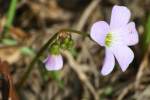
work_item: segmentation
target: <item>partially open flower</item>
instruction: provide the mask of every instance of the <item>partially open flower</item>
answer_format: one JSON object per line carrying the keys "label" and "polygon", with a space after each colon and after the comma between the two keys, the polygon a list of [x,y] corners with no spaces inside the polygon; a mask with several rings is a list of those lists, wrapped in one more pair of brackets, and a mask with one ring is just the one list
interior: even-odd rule
{"label": "partially open flower", "polygon": [[49,54],[48,56],[44,61],[46,69],[50,71],[56,70],[60,70],[63,66],[63,59],[61,55],[60,54],[56,55],[52,54],[52,55]]}
{"label": "partially open flower", "polygon": [[115,65],[115,58],[116,58],[123,72],[124,71],[125,71],[129,65],[133,60],[134,56],[134,54],[130,48],[128,46],[134,45],[138,43],[138,35],[137,31],[135,27],[135,23],[133,22],[129,22],[129,21],[131,14],[128,8],[123,6],[117,6],[117,5],[113,7],[112,12],[110,24],[110,26],[104,21],[99,21],[95,23],[94,24],[91,29],[90,36],[91,34],[92,39],[96,41],[99,45],[104,46],[106,49],[105,58],[101,73],[104,75],[108,75],[113,69]]}

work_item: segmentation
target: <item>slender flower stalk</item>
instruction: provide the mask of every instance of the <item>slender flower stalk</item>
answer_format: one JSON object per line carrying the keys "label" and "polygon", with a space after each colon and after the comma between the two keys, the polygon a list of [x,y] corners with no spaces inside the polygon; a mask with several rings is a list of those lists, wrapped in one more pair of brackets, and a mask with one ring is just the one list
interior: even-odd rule
{"label": "slender flower stalk", "polygon": [[57,39],[58,33],[56,33],[53,37],[49,39],[45,45],[41,48],[37,54],[33,59],[30,64],[27,68],[27,69],[23,75],[21,79],[18,83],[18,87],[19,89],[21,85],[22,86],[24,82],[25,82],[29,75],[32,70],[33,69],[36,62],[39,58],[44,52],[48,47],[50,45],[51,45],[52,42],[55,41],[56,37]]}
{"label": "slender flower stalk", "polygon": [[34,67],[34,66],[36,62],[39,58],[40,57],[43,55],[44,51],[46,51],[47,50],[49,46],[51,46],[52,43],[56,40],[59,35],[59,34],[63,32],[63,33],[67,33],[71,34],[72,33],[79,34],[84,36],[88,36],[88,33],[85,33],[71,29],[63,29],[59,31],[52,36],[46,43],[39,51],[35,57],[33,59],[30,64],[27,68],[27,69],[23,75],[21,79],[18,83],[18,89],[20,89],[20,87],[24,84],[31,72]]}
{"label": "slender flower stalk", "polygon": [[71,34],[68,33],[71,32],[81,34],[85,36],[87,35],[86,33],[82,33],[82,32],[70,29],[64,29],[60,31],[60,35],[58,40],[50,47],[50,50],[48,56],[43,62],[45,64],[45,68],[49,71],[54,71],[62,69],[63,65],[63,58],[61,54],[60,53],[60,49],[65,49],[69,50],[70,46],[71,48],[73,44],[73,41],[71,37]]}

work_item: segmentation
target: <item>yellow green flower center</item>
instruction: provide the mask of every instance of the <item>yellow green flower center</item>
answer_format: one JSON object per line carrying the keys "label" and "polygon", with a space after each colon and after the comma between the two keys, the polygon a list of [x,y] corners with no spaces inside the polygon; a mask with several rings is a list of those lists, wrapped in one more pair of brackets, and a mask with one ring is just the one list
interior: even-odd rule
{"label": "yellow green flower center", "polygon": [[106,36],[105,40],[105,44],[108,48],[109,47],[112,41],[112,34],[110,33],[109,32]]}

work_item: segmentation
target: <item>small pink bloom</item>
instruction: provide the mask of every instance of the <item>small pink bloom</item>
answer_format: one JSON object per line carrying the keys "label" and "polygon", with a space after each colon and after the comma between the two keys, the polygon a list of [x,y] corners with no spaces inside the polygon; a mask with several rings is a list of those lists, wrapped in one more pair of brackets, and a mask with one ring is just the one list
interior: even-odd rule
{"label": "small pink bloom", "polygon": [[106,51],[105,54],[105,58],[101,73],[103,74],[101,75],[107,75],[112,72],[113,69],[115,65],[115,58],[116,58],[123,72],[124,71],[125,71],[131,62],[132,62],[134,57],[134,53],[132,51],[128,46],[131,46],[137,44],[139,40],[138,39],[138,35],[137,31],[135,27],[135,23],[133,22],[129,22],[129,21],[131,14],[128,8],[123,6],[119,6],[115,5],[112,10],[110,25],[106,24],[108,23],[104,21],[99,21],[95,23],[94,24],[91,29],[90,36],[91,34],[92,39],[96,41],[99,45],[104,46]]}
{"label": "small pink bloom", "polygon": [[60,54],[58,55],[48,55],[48,56],[44,61],[46,69],[50,71],[56,70],[60,70],[63,66],[63,59],[61,55]]}

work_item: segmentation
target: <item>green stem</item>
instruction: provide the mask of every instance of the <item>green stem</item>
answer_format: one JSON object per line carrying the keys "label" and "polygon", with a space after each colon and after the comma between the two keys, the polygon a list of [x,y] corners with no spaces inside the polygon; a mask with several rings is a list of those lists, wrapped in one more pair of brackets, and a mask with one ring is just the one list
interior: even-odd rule
{"label": "green stem", "polygon": [[40,57],[47,48],[47,46],[48,48],[50,44],[51,45],[53,41],[57,38],[58,34],[57,32],[53,37],[48,40],[46,44],[42,47],[34,58],[31,62],[26,71],[22,77],[18,84],[19,87],[18,88],[23,85],[23,84],[26,80],[34,66],[39,57]]}
{"label": "green stem", "polygon": [[16,10],[17,0],[11,0],[11,3],[8,11],[7,16],[6,24],[4,28],[4,33],[8,33],[7,32],[12,24],[15,14]]}
{"label": "green stem", "polygon": [[59,31],[62,32],[68,32],[72,33],[83,34],[81,35],[87,34],[87,33],[79,31],[72,29],[63,29]]}
{"label": "green stem", "polygon": [[59,34],[59,33],[64,32],[69,32],[71,35],[71,33],[75,33],[85,36],[89,36],[85,34],[88,34],[86,33],[85,33],[78,31],[70,29],[65,29],[61,30],[54,35],[53,34],[52,38],[50,38],[47,42],[39,51],[30,64],[27,68],[26,72],[24,73],[22,78],[21,79],[18,83],[18,89],[20,89],[20,88],[25,82],[30,74],[30,73],[34,67],[35,64],[38,59],[44,52],[52,43],[57,37]]}
{"label": "green stem", "polygon": [[72,29],[62,29],[61,32],[65,32],[76,33],[82,35],[84,37],[89,37],[90,39],[89,33],[87,33],[79,31]]}
{"label": "green stem", "polygon": [[145,30],[144,35],[142,41],[143,39],[142,44],[142,52],[145,53],[148,48],[148,47],[150,43],[150,28],[149,30],[150,26],[150,14],[149,14],[147,19],[146,20]]}

